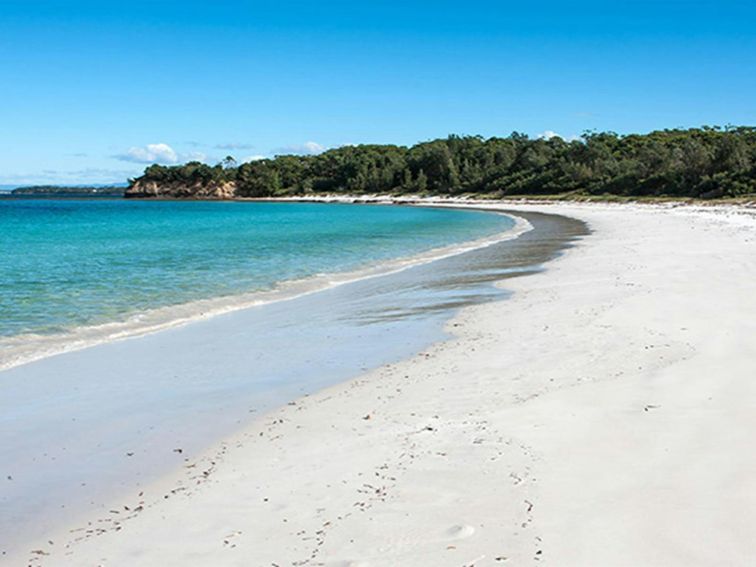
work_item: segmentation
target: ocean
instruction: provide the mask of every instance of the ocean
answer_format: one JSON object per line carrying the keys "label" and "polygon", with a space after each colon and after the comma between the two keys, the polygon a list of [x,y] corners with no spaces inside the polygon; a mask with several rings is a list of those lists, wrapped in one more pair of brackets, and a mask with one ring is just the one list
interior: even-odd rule
{"label": "ocean", "polygon": [[412,263],[417,255],[501,233],[513,227],[512,218],[492,213],[427,208],[301,203],[190,202],[177,201],[1,199],[0,210],[0,368],[76,345],[83,345],[158,328],[195,317],[311,291],[397,267],[396,261]]}

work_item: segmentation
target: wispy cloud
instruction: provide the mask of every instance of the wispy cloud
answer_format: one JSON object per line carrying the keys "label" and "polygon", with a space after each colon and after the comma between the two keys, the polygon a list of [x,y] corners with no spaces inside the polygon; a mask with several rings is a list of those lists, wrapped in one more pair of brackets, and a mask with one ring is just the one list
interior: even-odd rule
{"label": "wispy cloud", "polygon": [[124,153],[117,154],[112,157],[121,161],[140,164],[152,164],[156,163],[166,165],[173,165],[193,161],[197,161],[211,164],[218,161],[215,156],[211,156],[202,151],[197,151],[179,152],[169,145],[165,143],[158,143],[154,144],[148,144],[142,147],[132,147]]}
{"label": "wispy cloud", "polygon": [[255,147],[253,144],[243,143],[224,143],[220,144],[216,144],[214,147],[217,149],[230,150],[245,150],[252,149]]}
{"label": "wispy cloud", "polygon": [[304,142],[306,143],[287,146],[274,150],[274,154],[290,154],[313,155],[319,154],[326,150],[327,148],[318,143],[313,141]]}
{"label": "wispy cloud", "polygon": [[113,156],[117,159],[128,162],[147,164],[157,163],[164,164],[175,164],[179,162],[179,157],[176,151],[172,147],[165,143],[156,143],[154,144],[148,144],[143,147],[132,147],[124,153]]}
{"label": "wispy cloud", "polygon": [[200,162],[209,163],[211,158],[209,158],[207,154],[199,151],[194,151],[178,155],[178,161],[183,162],[196,161]]}

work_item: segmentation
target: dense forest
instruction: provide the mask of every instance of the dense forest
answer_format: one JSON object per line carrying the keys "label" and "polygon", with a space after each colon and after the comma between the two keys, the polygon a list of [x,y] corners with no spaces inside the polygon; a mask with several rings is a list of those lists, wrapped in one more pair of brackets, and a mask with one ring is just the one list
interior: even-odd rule
{"label": "dense forest", "polygon": [[707,198],[736,197],[756,193],[756,127],[703,127],[694,129],[657,131],[644,135],[588,132],[577,140],[532,138],[516,132],[507,137],[456,136],[420,143],[411,147],[388,145],[345,146],[313,156],[283,155],[239,165],[230,157],[215,166],[194,162],[176,166],[152,165],[146,169],[143,176],[132,181],[132,195],[139,195],[138,187],[148,183],[154,187],[179,185],[190,187],[233,184],[236,197],[266,197],[330,193],[367,194],[479,195],[490,197],[567,194],[582,195],[657,196]]}

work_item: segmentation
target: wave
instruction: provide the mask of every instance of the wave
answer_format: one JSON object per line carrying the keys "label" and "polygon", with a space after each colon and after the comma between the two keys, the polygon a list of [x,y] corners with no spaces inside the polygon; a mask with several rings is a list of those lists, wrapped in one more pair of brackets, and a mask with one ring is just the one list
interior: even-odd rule
{"label": "wave", "polygon": [[132,315],[123,320],[102,324],[77,327],[64,332],[48,335],[28,333],[0,339],[0,371],[55,355],[79,350],[100,344],[142,336],[181,326],[227,313],[280,301],[289,300],[360,280],[392,274],[420,265],[513,239],[534,228],[526,219],[511,214],[497,213],[512,218],[516,223],[510,230],[487,237],[453,245],[433,249],[416,255],[389,260],[370,266],[347,272],[322,273],[304,278],[280,282],[271,289],[193,301],[186,303],[147,310]]}

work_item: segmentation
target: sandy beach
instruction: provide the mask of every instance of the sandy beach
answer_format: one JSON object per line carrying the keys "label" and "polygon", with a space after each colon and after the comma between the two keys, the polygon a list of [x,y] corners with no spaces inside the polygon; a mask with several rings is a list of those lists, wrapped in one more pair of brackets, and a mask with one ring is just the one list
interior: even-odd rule
{"label": "sandy beach", "polygon": [[292,402],[258,419],[195,461],[84,523],[66,527],[19,556],[0,558],[0,564],[14,565],[85,566],[442,566],[526,565],[599,566],[751,565],[756,557],[756,465],[752,438],[756,425],[756,216],[752,210],[723,207],[502,203],[488,207],[559,214],[586,221],[592,232],[539,273],[507,280],[502,284],[514,294],[506,300],[466,307],[446,327],[453,337],[409,358]]}

